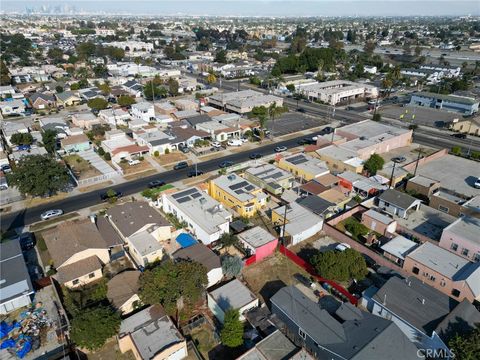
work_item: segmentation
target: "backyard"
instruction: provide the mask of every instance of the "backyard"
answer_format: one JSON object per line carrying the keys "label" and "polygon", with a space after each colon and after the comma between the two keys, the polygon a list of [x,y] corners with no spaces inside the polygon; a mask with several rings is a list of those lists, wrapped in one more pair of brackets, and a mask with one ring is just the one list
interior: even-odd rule
{"label": "backyard", "polygon": [[218,343],[214,335],[213,330],[209,324],[205,324],[201,326],[194,329],[190,334],[194,343],[204,359],[209,359],[209,352],[218,345]]}
{"label": "backyard", "polygon": [[73,172],[76,178],[80,180],[85,179],[101,175],[101,172],[91,165],[90,162],[84,159],[80,156],[76,154],[71,154],[73,155],[68,155],[63,158],[65,162],[66,162]]}

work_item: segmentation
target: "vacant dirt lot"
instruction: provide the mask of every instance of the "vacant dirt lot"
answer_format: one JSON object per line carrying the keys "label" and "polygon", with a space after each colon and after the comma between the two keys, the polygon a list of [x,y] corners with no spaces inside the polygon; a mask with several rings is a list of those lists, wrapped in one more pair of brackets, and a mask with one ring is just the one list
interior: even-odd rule
{"label": "vacant dirt lot", "polygon": [[165,165],[175,163],[181,161],[187,160],[187,156],[185,154],[178,152],[173,152],[169,154],[160,155],[159,157],[151,157],[154,159],[161,165]]}
{"label": "vacant dirt lot", "polygon": [[75,175],[79,179],[87,179],[96,176],[101,175],[101,172],[91,165],[90,162],[84,159],[81,156],[74,154],[63,157],[64,161],[70,166]]}
{"label": "vacant dirt lot", "polygon": [[283,255],[278,252],[258,263],[248,266],[243,269],[243,277],[248,284],[250,289],[265,302],[268,303],[269,299],[280,289],[285,286],[299,283],[293,276],[294,274],[299,273],[307,277],[310,277],[303,269],[299,267]]}

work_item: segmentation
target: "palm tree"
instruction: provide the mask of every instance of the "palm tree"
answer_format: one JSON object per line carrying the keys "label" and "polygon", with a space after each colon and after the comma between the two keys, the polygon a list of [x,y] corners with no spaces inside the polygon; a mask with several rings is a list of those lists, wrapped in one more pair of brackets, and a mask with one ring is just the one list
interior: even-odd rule
{"label": "palm tree", "polygon": [[274,121],[276,116],[281,114],[282,112],[282,108],[276,106],[278,105],[274,102],[269,107],[268,111],[270,119],[272,122],[272,130],[274,126]]}
{"label": "palm tree", "polygon": [[393,83],[392,79],[388,76],[382,81],[382,87],[385,89],[387,89],[387,97],[391,96],[390,95],[391,90],[393,85]]}

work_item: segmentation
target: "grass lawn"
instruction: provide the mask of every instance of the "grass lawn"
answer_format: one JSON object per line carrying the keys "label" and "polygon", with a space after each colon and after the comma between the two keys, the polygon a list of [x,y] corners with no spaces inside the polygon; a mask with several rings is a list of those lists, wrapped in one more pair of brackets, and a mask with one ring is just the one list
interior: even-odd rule
{"label": "grass lawn", "polygon": [[151,189],[147,189],[141,192],[142,196],[144,196],[153,199],[153,198],[157,198],[159,194],[166,190],[174,188],[174,186],[170,184],[165,184],[163,186]]}
{"label": "grass lawn", "polygon": [[101,172],[91,165],[88,161],[84,159],[80,156],[76,154],[72,154],[64,157],[64,161],[68,164],[78,179],[85,179],[100,175],[101,175]]}
{"label": "grass lawn", "polygon": [[172,153],[160,155],[157,157],[153,156],[152,158],[156,160],[160,165],[165,165],[175,163],[180,161],[184,161],[188,158],[187,157],[186,155],[180,152],[172,152]]}
{"label": "grass lawn", "polygon": [[148,161],[144,160],[139,162],[141,163],[134,165],[129,165],[128,162],[120,162],[119,164],[122,169],[124,173],[124,175],[129,175],[138,173],[151,170],[154,168],[152,166]]}
{"label": "grass lawn", "polygon": [[309,278],[311,276],[286,257],[278,252],[258,263],[248,266],[243,269],[243,276],[249,287],[256,295],[262,298],[265,303],[281,288],[285,286],[295,284],[298,282],[293,276],[294,274],[299,273]]}
{"label": "grass lawn", "polygon": [[190,335],[191,335],[193,341],[204,358],[207,359],[209,358],[208,354],[210,350],[212,350],[217,344],[214,337],[212,330],[208,325],[204,325],[200,327],[195,329]]}

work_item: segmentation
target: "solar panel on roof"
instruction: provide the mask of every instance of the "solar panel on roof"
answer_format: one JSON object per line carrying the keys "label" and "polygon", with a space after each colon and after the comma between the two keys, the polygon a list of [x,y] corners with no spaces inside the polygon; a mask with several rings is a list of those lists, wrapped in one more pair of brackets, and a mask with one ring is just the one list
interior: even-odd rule
{"label": "solar panel on roof", "polygon": [[198,190],[194,188],[173,194],[172,196],[174,199],[178,199],[184,196],[190,195],[196,193],[198,193]]}
{"label": "solar panel on roof", "polygon": [[254,189],[254,186],[250,185],[247,185],[245,188],[246,191],[250,191]]}
{"label": "solar panel on roof", "polygon": [[276,179],[283,176],[281,172],[277,172],[270,175],[271,178]]}
{"label": "solar panel on roof", "polygon": [[245,181],[243,181],[237,184],[231,185],[230,188],[232,190],[236,190],[240,188],[244,187],[249,184]]}
{"label": "solar panel on roof", "polygon": [[308,160],[304,157],[300,155],[300,156],[295,157],[295,158],[287,160],[289,161],[289,162],[295,165],[300,164],[306,162],[308,162]]}
{"label": "solar panel on roof", "polygon": [[240,189],[233,191],[237,194],[242,194],[245,192],[241,189]]}
{"label": "solar panel on roof", "polygon": [[191,200],[192,199],[188,196],[178,199],[177,200],[178,203],[183,203]]}
{"label": "solar panel on roof", "polygon": [[195,193],[190,196],[195,199],[200,197],[203,196],[199,193]]}

